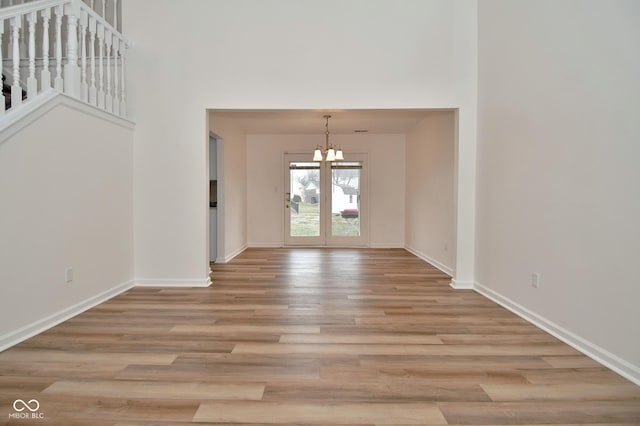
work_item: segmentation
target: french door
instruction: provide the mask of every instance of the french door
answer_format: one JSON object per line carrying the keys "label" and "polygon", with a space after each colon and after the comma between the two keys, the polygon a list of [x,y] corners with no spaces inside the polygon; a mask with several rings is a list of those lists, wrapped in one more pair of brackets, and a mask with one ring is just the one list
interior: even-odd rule
{"label": "french door", "polygon": [[284,205],[285,229],[284,242],[287,246],[368,246],[368,219],[366,155],[349,154],[349,161],[323,162],[311,162],[308,154],[285,154],[285,194]]}

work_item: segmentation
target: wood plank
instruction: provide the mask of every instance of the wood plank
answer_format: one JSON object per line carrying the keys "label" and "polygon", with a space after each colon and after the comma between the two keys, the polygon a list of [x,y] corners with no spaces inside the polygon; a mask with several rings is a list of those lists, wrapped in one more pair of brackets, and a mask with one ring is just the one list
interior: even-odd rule
{"label": "wood plank", "polygon": [[117,365],[130,364],[167,365],[176,360],[177,354],[173,353],[119,352],[103,352],[92,350],[80,352],[71,351],[67,352],[48,350],[21,350],[19,346],[1,353],[0,354],[0,361],[10,361],[28,363],[53,362],[90,363],[117,364]]}
{"label": "wood plank", "polygon": [[204,399],[209,400],[216,399],[233,400],[231,399],[254,400],[260,400],[265,388],[264,384],[244,384],[222,383],[217,384],[193,382],[184,382],[172,381],[168,382],[148,381],[113,380],[94,380],[90,382],[73,380],[59,380],[43,390],[42,394],[60,394],[72,396],[116,397],[120,398],[141,399],[166,398],[171,399]]}
{"label": "wood plank", "polygon": [[630,383],[614,383],[600,384],[579,383],[575,384],[546,384],[542,385],[528,384],[482,384],[481,386],[493,401],[570,400],[578,400],[582,401],[593,400],[605,401],[608,400],[636,400],[640,407],[640,387],[634,385]]}
{"label": "wood plank", "polygon": [[635,425],[640,424],[640,405],[635,401],[544,401],[475,403],[442,402],[439,406],[449,424],[472,425],[546,425],[550,424],[581,425],[596,424]]}
{"label": "wood plank", "polygon": [[366,334],[325,334],[321,335],[299,334],[288,334],[282,335],[279,341],[281,343],[288,343],[327,344],[331,343],[354,344],[388,344],[409,345],[414,344],[418,345],[443,344],[439,337],[431,335],[382,334]]}
{"label": "wood plank", "polygon": [[301,333],[320,333],[320,326],[277,325],[237,325],[231,324],[227,325],[221,324],[216,325],[179,325],[171,328],[170,332],[175,333],[199,333],[208,334],[229,333],[233,334],[242,333],[266,333],[270,334]]}
{"label": "wood plank", "polygon": [[323,425],[348,424],[447,424],[436,404],[427,403],[421,404],[363,404],[353,403],[331,404],[291,403],[282,402],[278,403],[261,402],[255,403],[226,403],[204,402],[193,417],[195,422],[257,423],[264,424],[291,423],[319,424]]}
{"label": "wood plank", "polygon": [[574,349],[563,344],[547,345],[473,345],[469,346],[451,345],[405,345],[383,344],[300,344],[278,343],[237,343],[231,353],[268,354],[279,354],[296,353],[335,354],[374,355],[434,355],[438,356],[447,355],[453,356],[458,355],[474,355],[478,356],[495,355],[513,356],[529,354],[538,356],[572,354],[577,353]]}

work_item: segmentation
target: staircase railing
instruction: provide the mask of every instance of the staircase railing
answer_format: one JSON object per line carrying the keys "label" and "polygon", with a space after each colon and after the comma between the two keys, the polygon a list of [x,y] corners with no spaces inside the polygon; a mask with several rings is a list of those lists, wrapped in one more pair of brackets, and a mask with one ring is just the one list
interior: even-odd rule
{"label": "staircase railing", "polygon": [[56,90],[108,112],[126,118],[127,114],[125,79],[125,66],[128,41],[117,29],[117,0],[114,4],[111,24],[107,21],[104,0],[102,14],[93,10],[94,2],[86,3],[80,0],[36,0],[17,5],[0,8],[0,61],[6,85],[10,85],[9,99],[0,98],[0,117],[19,110],[22,105],[41,94]]}

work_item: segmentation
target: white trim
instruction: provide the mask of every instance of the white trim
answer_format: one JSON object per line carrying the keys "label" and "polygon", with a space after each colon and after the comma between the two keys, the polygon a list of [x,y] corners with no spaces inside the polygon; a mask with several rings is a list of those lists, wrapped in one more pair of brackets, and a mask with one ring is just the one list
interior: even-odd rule
{"label": "white trim", "polygon": [[[410,247],[404,247],[407,251],[435,267],[449,276],[453,276],[453,269],[432,258],[418,250],[414,249]],[[458,288],[457,286],[453,288]]]}
{"label": "white trim", "polygon": [[274,243],[249,243],[247,247],[250,248],[280,248],[284,247],[280,244]]}
{"label": "white trim", "polygon": [[227,263],[237,256],[243,252],[249,247],[246,243],[245,245],[234,251],[230,254],[226,256],[217,258],[215,263]]}
{"label": "white trim", "polygon": [[134,287],[185,287],[189,288],[196,287],[209,287],[212,283],[210,277],[205,278],[207,279],[152,279],[138,279],[134,280]]}
{"label": "white trim", "polygon": [[403,244],[398,244],[378,243],[373,243],[369,245],[370,248],[389,249],[406,249]]}
{"label": "white trim", "polygon": [[453,288],[457,290],[470,289],[474,289],[474,282],[472,281],[467,281],[457,280],[453,277],[449,285]]}
{"label": "white trim", "polygon": [[126,128],[131,130],[135,128],[135,123],[121,117],[117,116],[75,99],[53,89],[49,89],[35,97],[27,100],[22,103],[21,107],[14,111],[8,110],[0,120],[0,143],[2,143],[34,122],[60,104],[75,110]]}
{"label": "white trim", "polygon": [[123,117],[113,114],[87,103],[81,101],[60,92],[61,98],[61,104],[62,104],[76,110],[104,120],[128,129],[135,129],[135,122]]}
{"label": "white trim", "polygon": [[474,288],[475,291],[500,305],[529,322],[545,331],[598,362],[609,368],[631,381],[640,386],[640,368],[600,347],[599,346],[548,320],[504,296],[475,281]]}
{"label": "white trim", "polygon": [[31,12],[38,12],[43,9],[71,3],[69,0],[41,0],[39,1],[34,1],[17,5],[3,7],[0,11],[0,19],[5,20],[15,17],[19,17],[27,14]]}
{"label": "white trim", "polygon": [[91,297],[85,300],[44,318],[43,318],[0,337],[0,352],[49,329],[110,299],[128,290],[133,287],[133,282],[129,281]]}
{"label": "white trim", "polygon": [[49,89],[32,99],[26,99],[19,108],[14,111],[10,109],[6,111],[4,115],[0,118],[0,144],[32,123],[52,109],[55,105],[51,101],[61,94],[53,89]]}

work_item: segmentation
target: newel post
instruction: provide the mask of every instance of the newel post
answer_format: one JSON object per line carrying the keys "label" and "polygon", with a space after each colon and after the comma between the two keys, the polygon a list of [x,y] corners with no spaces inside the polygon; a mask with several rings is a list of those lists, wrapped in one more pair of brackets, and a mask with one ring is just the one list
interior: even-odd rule
{"label": "newel post", "polygon": [[64,92],[69,95],[76,98],[80,98],[80,69],[78,65],[78,23],[80,15],[80,6],[81,0],[72,0],[69,4],[65,5],[65,14],[67,17],[67,61],[64,66]]}

